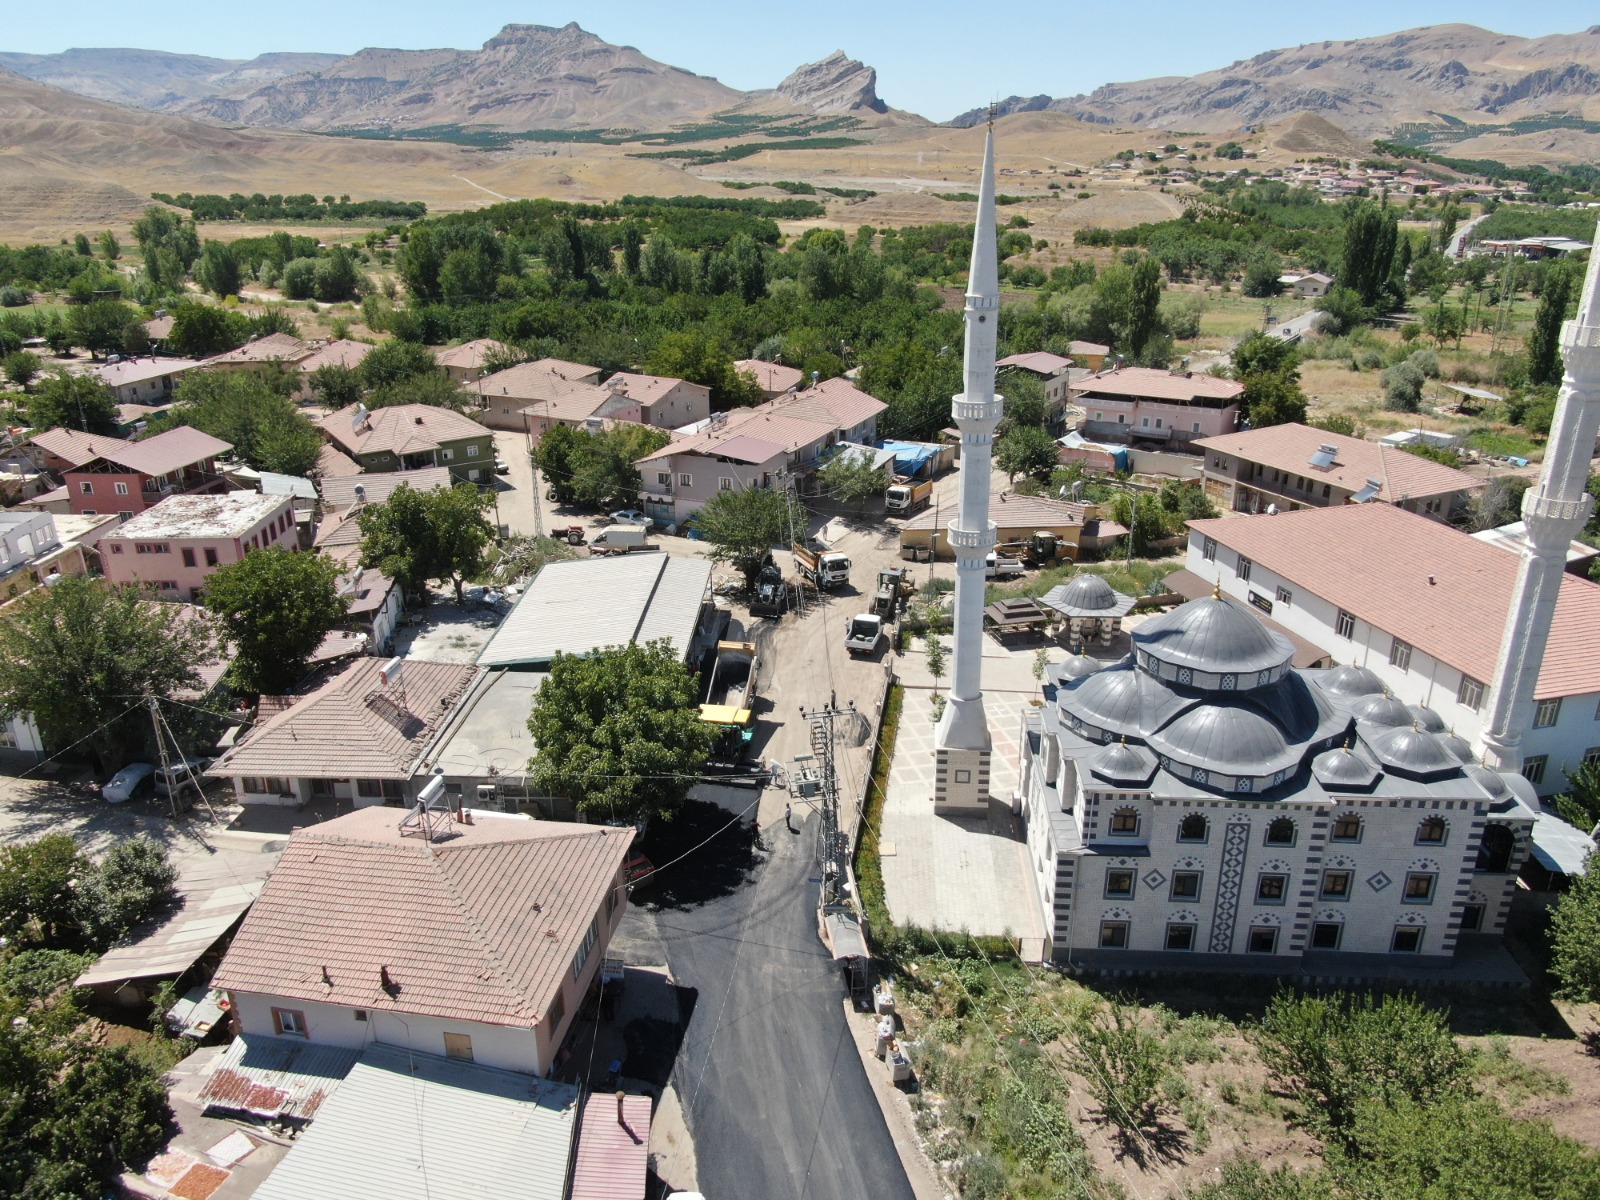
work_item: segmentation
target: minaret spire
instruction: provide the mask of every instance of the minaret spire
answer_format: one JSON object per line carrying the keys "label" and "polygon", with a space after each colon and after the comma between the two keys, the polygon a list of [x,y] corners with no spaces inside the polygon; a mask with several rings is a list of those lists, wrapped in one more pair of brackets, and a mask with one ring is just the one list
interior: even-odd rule
{"label": "minaret spire", "polygon": [[992,119],[986,132],[974,237],[964,309],[964,392],[953,398],[953,418],[962,435],[959,512],[949,527],[949,543],[956,553],[955,648],[950,694],[936,730],[936,803],[943,807],[987,808],[991,739],[981,688],[982,630],[987,555],[996,545],[995,529],[988,516],[993,436],[1003,411],[1003,399],[994,392],[999,300],[994,165],[994,132]]}
{"label": "minaret spire", "polygon": [[1497,661],[1483,737],[1484,762],[1501,770],[1520,770],[1522,738],[1534,720],[1537,682],[1564,573],[1569,543],[1586,525],[1595,503],[1586,492],[1590,461],[1600,423],[1600,238],[1592,251],[1576,318],[1563,324],[1561,338],[1564,360],[1564,375],[1538,482],[1523,495],[1523,511],[1529,544],[1523,555]]}

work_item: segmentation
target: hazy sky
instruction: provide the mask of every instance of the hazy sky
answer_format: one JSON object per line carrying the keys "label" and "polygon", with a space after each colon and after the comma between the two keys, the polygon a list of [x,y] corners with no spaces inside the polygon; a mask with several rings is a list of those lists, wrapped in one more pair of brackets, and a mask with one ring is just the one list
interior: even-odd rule
{"label": "hazy sky", "polygon": [[267,51],[351,52],[367,46],[476,48],[506,23],[578,24],[609,41],[634,46],[649,56],[748,89],[773,86],[795,67],[839,49],[877,68],[879,93],[889,104],[939,120],[1009,94],[1071,96],[1105,83],[1210,70],[1269,49],[1322,40],[1371,36],[1427,24],[1463,22],[1522,36],[1578,31],[1592,23],[1571,0],[1528,0],[1512,5],[1486,0],[1345,0],[1341,4],[1152,0],[1094,5],[1045,2],[958,4],[950,0],[824,0],[768,5],[712,0],[675,4],[659,0],[595,0],[558,6],[486,0],[274,0],[266,5],[190,0],[61,0],[39,4],[13,0],[0,27],[0,50],[47,53],[79,46],[124,46],[243,59]]}

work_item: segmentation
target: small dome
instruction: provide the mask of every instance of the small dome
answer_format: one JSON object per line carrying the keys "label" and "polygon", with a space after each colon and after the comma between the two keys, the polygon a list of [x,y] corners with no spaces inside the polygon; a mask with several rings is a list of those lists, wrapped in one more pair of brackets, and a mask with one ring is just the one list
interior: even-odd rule
{"label": "small dome", "polygon": [[1341,665],[1323,674],[1319,681],[1324,690],[1339,695],[1353,697],[1383,693],[1384,686],[1379,677],[1369,669],[1352,665]]}
{"label": "small dome", "polygon": [[1447,749],[1438,736],[1413,726],[1390,730],[1377,734],[1370,742],[1380,761],[1390,767],[1409,773],[1421,775],[1458,770],[1462,765],[1457,757]]}
{"label": "small dome", "polygon": [[1114,608],[1117,601],[1116,594],[1102,576],[1087,573],[1077,575],[1066,584],[1061,598],[1064,603],[1076,608],[1089,610]]}
{"label": "small dome", "polygon": [[1345,747],[1326,751],[1316,757],[1313,761],[1312,768],[1314,776],[1325,787],[1336,789],[1362,789],[1370,787],[1379,775],[1379,771],[1364,758]]}
{"label": "small dome", "polygon": [[1101,669],[1101,663],[1094,659],[1081,653],[1070,655],[1059,667],[1064,678],[1070,680],[1084,678],[1095,673]]}
{"label": "small dome", "polygon": [[1352,705],[1351,711],[1359,719],[1373,725],[1397,728],[1411,728],[1416,722],[1410,709],[1396,698],[1384,693],[1379,695],[1364,697]]}
{"label": "small dome", "polygon": [[1431,709],[1420,705],[1407,706],[1414,722],[1422,729],[1428,732],[1436,734],[1445,733],[1446,725],[1440,716]]}
{"label": "small dome", "polygon": [[1141,705],[1139,679],[1135,671],[1125,668],[1094,671],[1083,682],[1060,694],[1060,704],[1063,709],[1097,728],[1119,731],[1138,728]]}
{"label": "small dome", "polygon": [[1111,744],[1099,752],[1090,761],[1089,766],[1092,773],[1110,782],[1142,785],[1148,783],[1156,771],[1158,764],[1153,754],[1146,747],[1130,745],[1121,742]]}
{"label": "small dome", "polygon": [[1194,706],[1151,737],[1151,744],[1157,751],[1189,766],[1232,775],[1257,777],[1271,774],[1287,765],[1289,746],[1280,729],[1263,714],[1242,704],[1213,703]]}
{"label": "small dome", "polygon": [[1466,740],[1451,732],[1439,736],[1441,743],[1464,764],[1475,763],[1476,757],[1471,746]]}
{"label": "small dome", "polygon": [[1465,774],[1491,798],[1498,799],[1505,797],[1509,792],[1509,788],[1499,773],[1480,765],[1470,765],[1464,768]]}
{"label": "small dome", "polygon": [[1257,618],[1243,608],[1216,597],[1195,599],[1141,625],[1131,636],[1139,652],[1166,664],[1219,675],[1232,674],[1246,675],[1285,669],[1293,655],[1293,645],[1267,629]]}

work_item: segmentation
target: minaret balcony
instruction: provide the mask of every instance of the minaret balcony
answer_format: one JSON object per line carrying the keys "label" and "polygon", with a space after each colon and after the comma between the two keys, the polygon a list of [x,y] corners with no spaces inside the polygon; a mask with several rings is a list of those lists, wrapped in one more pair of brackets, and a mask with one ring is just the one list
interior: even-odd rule
{"label": "minaret balcony", "polygon": [[1600,350],[1600,327],[1592,326],[1581,326],[1574,320],[1563,323],[1560,341],[1564,351],[1577,350]]}
{"label": "minaret balcony", "polygon": [[996,527],[992,522],[988,522],[983,530],[964,530],[954,523],[948,527],[949,543],[953,548],[987,550],[997,543]]}
{"label": "minaret balcony", "polygon": [[958,422],[997,422],[1003,417],[1003,402],[998,398],[970,401],[958,396],[953,402],[952,410],[954,419]]}

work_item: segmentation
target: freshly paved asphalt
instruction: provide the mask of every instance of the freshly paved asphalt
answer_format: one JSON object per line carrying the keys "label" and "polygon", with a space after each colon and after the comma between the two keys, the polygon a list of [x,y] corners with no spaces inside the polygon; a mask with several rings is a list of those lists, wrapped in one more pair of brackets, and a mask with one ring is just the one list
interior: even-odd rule
{"label": "freshly paved asphalt", "polygon": [[[639,889],[613,947],[637,962],[666,962],[680,989],[693,989],[692,1013],[673,1067],[672,1082],[682,1101],[696,1153],[699,1188],[711,1200],[914,1200],[842,1013],[843,979],[814,932],[818,887],[812,853],[819,818],[809,812],[793,834],[780,822],[758,839],[738,825]],[[716,810],[678,818],[710,831],[729,818]],[[644,846],[658,864],[668,862],[663,846],[651,846],[655,830]],[[692,844],[687,826],[672,835]]]}

